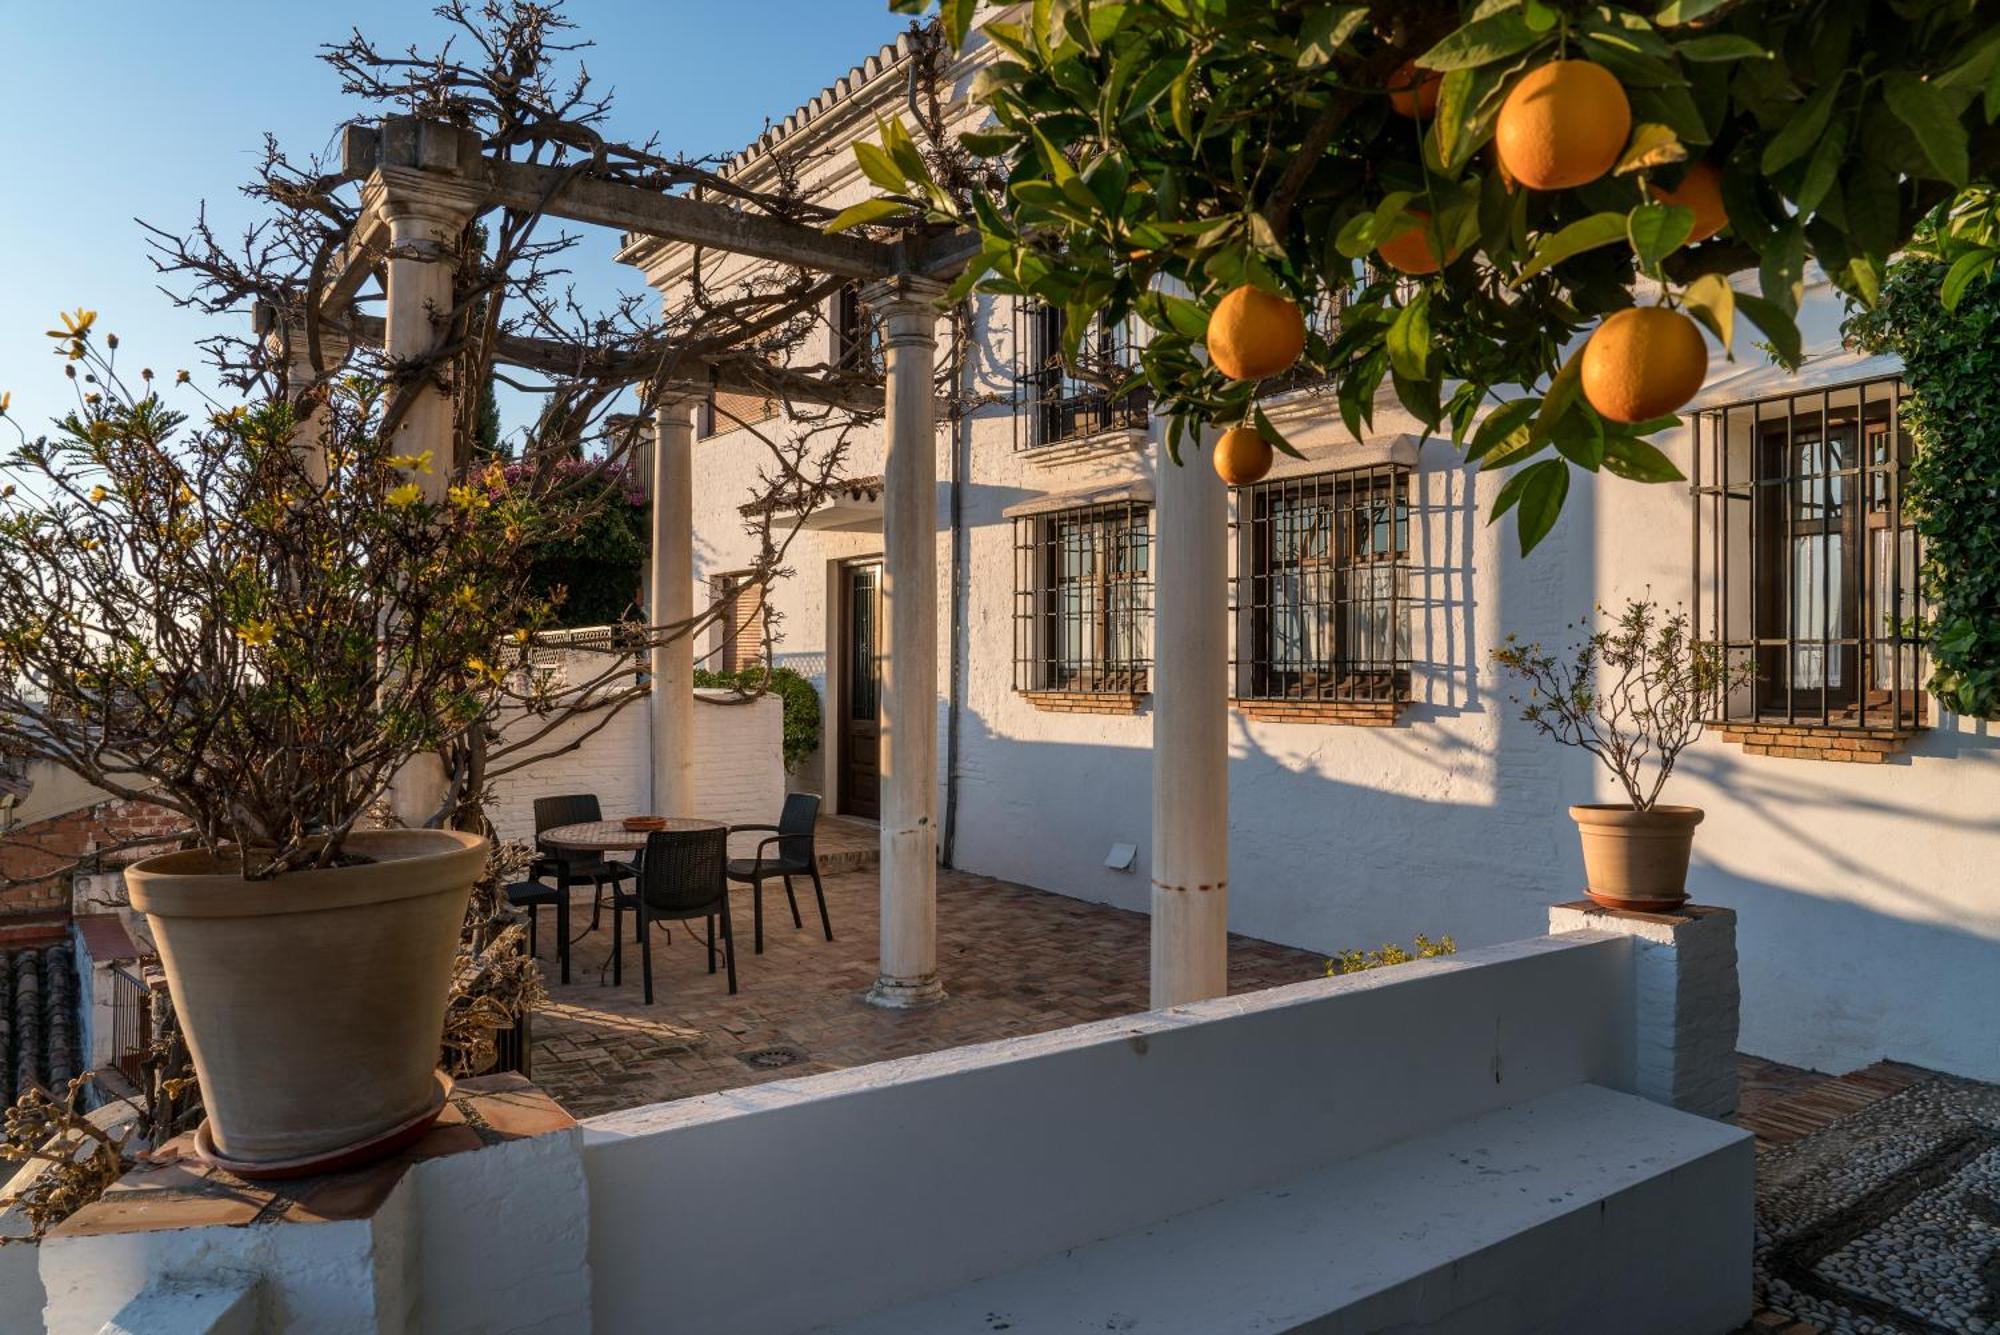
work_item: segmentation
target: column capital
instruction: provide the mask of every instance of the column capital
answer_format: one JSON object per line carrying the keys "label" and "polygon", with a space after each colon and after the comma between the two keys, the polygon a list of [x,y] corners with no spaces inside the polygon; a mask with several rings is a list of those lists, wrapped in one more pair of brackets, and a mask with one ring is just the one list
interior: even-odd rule
{"label": "column capital", "polygon": [[482,185],[460,177],[409,167],[386,165],[373,170],[360,188],[365,211],[377,212],[392,225],[416,220],[450,228],[462,227],[487,203],[487,192]]}
{"label": "column capital", "polygon": [[706,386],[690,382],[676,382],[667,384],[657,384],[653,386],[655,422],[673,425],[686,425],[691,424],[696,407],[707,398],[708,390]]}
{"label": "column capital", "polygon": [[928,314],[934,319],[939,312],[938,304],[949,287],[943,281],[923,276],[904,274],[869,282],[862,287],[860,293],[863,303],[886,320],[918,314]]}

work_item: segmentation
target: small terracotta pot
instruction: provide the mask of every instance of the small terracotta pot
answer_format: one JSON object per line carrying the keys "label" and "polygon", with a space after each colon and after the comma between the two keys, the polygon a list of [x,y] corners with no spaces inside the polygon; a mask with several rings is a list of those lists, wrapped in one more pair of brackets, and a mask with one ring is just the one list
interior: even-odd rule
{"label": "small terracotta pot", "polygon": [[1579,829],[1589,898],[1607,908],[1658,913],[1675,909],[1687,902],[1685,886],[1695,828],[1705,818],[1702,809],[1685,806],[1658,806],[1642,812],[1627,804],[1610,805],[1572,805],[1569,810]]}
{"label": "small terracotta pot", "polygon": [[138,861],[125,874],[132,904],[147,915],[197,1075],[208,1120],[205,1140],[218,1158],[253,1177],[260,1165],[288,1174],[389,1152],[421,1132],[438,1110],[437,1062],[451,971],[469,894],[487,859],[484,838],[432,829],[356,832],[345,849],[373,860],[364,864],[293,872],[268,881],[247,882],[198,849]]}

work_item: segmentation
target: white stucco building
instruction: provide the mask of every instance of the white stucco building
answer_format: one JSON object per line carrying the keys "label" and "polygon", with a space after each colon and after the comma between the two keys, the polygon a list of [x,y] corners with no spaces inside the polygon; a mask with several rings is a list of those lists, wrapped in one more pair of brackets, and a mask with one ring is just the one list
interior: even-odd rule
{"label": "white stucco building", "polygon": [[[1718,356],[1692,425],[1658,440],[1692,482],[1652,486],[1578,473],[1559,529],[1528,559],[1518,556],[1512,525],[1485,519],[1504,474],[1469,471],[1447,441],[1430,441],[1385,393],[1366,441],[1348,435],[1328,394],[1306,386],[1267,407],[1306,455],[1230,498],[1228,828],[1231,930],[1326,952],[1445,932],[1472,947],[1540,931],[1550,902],[1579,890],[1582,870],[1568,803],[1618,798],[1590,756],[1549,745],[1526,725],[1488,654],[1506,636],[1564,642],[1568,625],[1636,594],[1688,607],[1700,631],[1760,657],[1761,685],[1684,757],[1667,799],[1705,808],[1690,893],[1740,915],[1743,1049],[1786,1062],[1842,1071],[1885,1056],[1988,1079],[2000,1078],[2000,1041],[1987,1018],[2000,1009],[2000,729],[1947,714],[1921,692],[1925,664],[1889,628],[1917,611],[1914,543],[1899,509],[1895,363],[1842,350],[1840,297],[1821,285],[1806,296],[1804,370],[1787,375],[1747,346],[1733,364]],[[938,848],[951,865],[1086,899],[1148,909],[1154,783],[1153,666],[1177,653],[1151,609],[1161,455],[1144,413],[1114,412],[1038,369],[1047,317],[983,296],[961,393],[984,406],[937,431]],[[791,783],[824,792],[831,810],[875,814],[882,433],[859,432],[844,470],[851,485],[804,524],[767,599],[780,616],[775,658],[813,679],[825,702],[823,743]],[[840,206],[871,193],[844,147],[904,106],[908,50],[892,45],[855,69],[736,159],[732,172],[767,185],[777,153],[803,164],[814,196]],[[699,413],[693,450],[694,587],[706,598],[756,558],[740,510],[768,456],[726,419]],[[641,240],[623,254],[670,298],[688,281],[688,248]],[[846,356],[837,305],[815,364]]]}

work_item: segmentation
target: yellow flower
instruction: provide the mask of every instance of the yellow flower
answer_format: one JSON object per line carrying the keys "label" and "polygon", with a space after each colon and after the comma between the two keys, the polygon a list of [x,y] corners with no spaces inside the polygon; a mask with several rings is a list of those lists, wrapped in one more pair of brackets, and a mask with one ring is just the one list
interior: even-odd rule
{"label": "yellow flower", "polygon": [[69,313],[59,313],[64,329],[46,331],[49,337],[59,340],[81,340],[87,337],[96,317],[96,311],[79,308],[73,315]]}
{"label": "yellow flower", "polygon": [[11,392],[0,392],[0,416],[4,416],[8,410],[11,403]]}
{"label": "yellow flower", "polygon": [[187,384],[190,380],[190,373],[184,369],[176,371],[175,384]]}
{"label": "yellow flower", "polygon": [[385,499],[390,506],[400,509],[407,508],[417,503],[422,497],[421,488],[414,483],[406,483],[388,492]]}
{"label": "yellow flower", "polygon": [[433,451],[428,449],[417,455],[391,455],[387,461],[390,467],[405,470],[412,470],[426,474],[433,473]]}
{"label": "yellow flower", "polygon": [[484,509],[490,505],[490,498],[481,490],[470,485],[456,484],[449,489],[449,496],[453,505],[466,509]]}
{"label": "yellow flower", "polygon": [[260,647],[270,644],[274,637],[276,628],[272,622],[266,620],[249,622],[237,628],[236,633],[238,638],[248,645],[254,647]]}
{"label": "yellow flower", "polygon": [[90,501],[94,504],[100,503],[106,499],[109,493],[103,485],[94,486],[90,494]]}
{"label": "yellow flower", "polygon": [[458,604],[468,610],[477,610],[481,602],[478,591],[470,582],[462,585],[456,590],[454,597]]}

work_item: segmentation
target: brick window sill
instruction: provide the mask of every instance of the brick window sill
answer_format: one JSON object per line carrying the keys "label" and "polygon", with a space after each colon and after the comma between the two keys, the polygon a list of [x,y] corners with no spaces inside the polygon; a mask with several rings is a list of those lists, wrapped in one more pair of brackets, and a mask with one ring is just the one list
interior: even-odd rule
{"label": "brick window sill", "polygon": [[1020,691],[1020,695],[1034,707],[1045,712],[1111,715],[1136,715],[1142,712],[1149,697],[1148,693],[1059,691]]}
{"label": "brick window sill", "polygon": [[1356,701],[1348,702],[1284,699],[1236,698],[1231,701],[1231,706],[1248,718],[1261,722],[1292,723],[1331,726],[1387,727],[1396,725],[1409,703],[1404,701]]}
{"label": "brick window sill", "polygon": [[1889,756],[1900,753],[1916,732],[1909,729],[1866,729],[1818,725],[1736,721],[1711,723],[1707,727],[1725,743],[1740,745],[1746,754],[1839,763],[1885,764]]}

